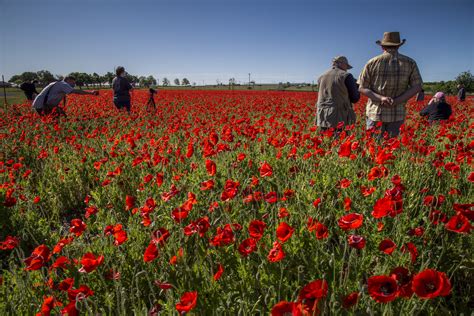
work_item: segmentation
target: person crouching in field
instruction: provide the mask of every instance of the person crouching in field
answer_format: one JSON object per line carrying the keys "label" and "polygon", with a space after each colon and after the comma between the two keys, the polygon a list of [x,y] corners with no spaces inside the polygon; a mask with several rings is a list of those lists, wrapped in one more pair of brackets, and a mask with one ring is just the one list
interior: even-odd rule
{"label": "person crouching in field", "polygon": [[437,121],[448,120],[452,113],[451,106],[446,102],[444,92],[437,92],[429,102],[428,104],[420,113],[421,116],[427,116],[430,123],[436,122]]}
{"label": "person crouching in field", "polygon": [[154,96],[157,92],[158,91],[150,87],[149,92],[149,98],[147,103],[147,107],[149,107],[153,106],[153,109],[156,109],[156,105],[155,103]]}
{"label": "person crouching in field", "polygon": [[90,91],[80,90],[74,89],[75,85],[75,78],[71,76],[67,76],[61,81],[52,82],[47,86],[37,95],[32,104],[32,106],[37,112],[41,116],[49,115],[51,114],[57,116],[61,115],[65,115],[64,110],[59,106],[60,102],[64,99],[67,94],[92,95],[99,95],[98,91]]}
{"label": "person crouching in field", "polygon": [[36,89],[36,84],[39,82],[36,80],[32,81],[28,81],[24,82],[20,85],[20,88],[24,93],[28,101],[33,101],[36,95],[38,95],[38,93]]}
{"label": "person crouching in field", "polygon": [[343,56],[334,57],[332,68],[323,74],[318,80],[318,86],[319,88],[317,106],[316,121],[317,126],[323,131],[330,129],[334,129],[340,132],[344,126],[354,124],[356,119],[355,113],[353,109],[352,103],[356,103],[360,97],[357,84],[354,78],[347,70],[353,68],[349,64],[347,58]]}
{"label": "person crouching in field", "polygon": [[129,114],[131,110],[131,101],[130,92],[133,88],[125,76],[126,75],[124,67],[120,66],[116,68],[116,77],[113,79],[112,84],[114,94],[113,101],[118,110],[125,108]]}
{"label": "person crouching in field", "polygon": [[382,47],[383,53],[369,60],[362,71],[359,78],[360,92],[369,98],[366,108],[367,124],[367,130],[372,130],[379,129],[381,133],[379,137],[387,132],[391,138],[398,136],[400,132],[400,128],[404,122],[406,113],[405,105],[407,101],[422,89],[422,79],[415,61],[409,57],[399,54],[398,50],[404,44],[406,40],[401,41],[399,32],[385,32],[382,40],[375,42]]}

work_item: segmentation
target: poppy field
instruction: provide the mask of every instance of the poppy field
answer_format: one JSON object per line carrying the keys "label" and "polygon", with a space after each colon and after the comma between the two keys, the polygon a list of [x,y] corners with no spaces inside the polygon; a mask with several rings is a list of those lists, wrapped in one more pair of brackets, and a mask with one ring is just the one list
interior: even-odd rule
{"label": "poppy field", "polygon": [[448,96],[454,114],[449,121],[432,126],[417,113],[426,104],[409,101],[407,119],[398,138],[391,139],[365,129],[365,98],[355,105],[358,121],[336,136],[333,131],[322,133],[313,125],[317,93],[257,91],[160,91],[156,97],[156,109],[145,106],[149,94],[139,90],[133,92],[131,116],[114,108],[111,91],[101,91],[99,96],[68,96],[65,119],[41,118],[26,104],[19,104],[0,117],[0,315],[131,315],[183,314],[207,315],[469,315],[474,307],[473,240],[471,233],[474,216],[473,128],[474,100],[470,96],[463,104]]}

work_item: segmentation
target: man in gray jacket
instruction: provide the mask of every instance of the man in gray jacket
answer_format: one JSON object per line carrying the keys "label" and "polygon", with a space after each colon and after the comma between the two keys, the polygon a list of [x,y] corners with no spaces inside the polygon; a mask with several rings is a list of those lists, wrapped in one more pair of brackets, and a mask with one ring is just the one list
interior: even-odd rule
{"label": "man in gray jacket", "polygon": [[354,78],[347,70],[353,68],[349,64],[347,58],[343,56],[338,56],[333,59],[333,64],[332,68],[323,74],[318,80],[319,93],[318,94],[316,121],[317,126],[323,131],[333,128],[340,131],[344,126],[354,124],[356,119],[352,104],[357,102],[360,98],[357,84]]}

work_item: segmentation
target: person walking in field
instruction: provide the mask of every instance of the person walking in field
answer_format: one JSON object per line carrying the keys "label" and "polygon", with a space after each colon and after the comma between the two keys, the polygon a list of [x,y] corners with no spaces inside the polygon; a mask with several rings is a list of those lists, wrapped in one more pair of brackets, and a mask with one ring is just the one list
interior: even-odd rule
{"label": "person walking in field", "polygon": [[382,136],[386,131],[390,137],[394,137],[398,136],[400,132],[400,128],[404,122],[406,114],[406,102],[412,97],[421,91],[423,82],[416,62],[412,59],[398,52],[400,47],[404,44],[406,40],[401,41],[399,32],[385,32],[382,41],[375,41],[383,50],[382,54],[369,60],[362,71],[359,78],[360,92],[369,98],[366,108],[367,124],[367,129],[379,129]]}
{"label": "person walking in field", "polygon": [[462,102],[465,101],[466,94],[465,92],[465,88],[463,84],[459,84],[458,87],[459,91],[458,89],[458,93],[457,95],[458,101]]}
{"label": "person walking in field", "polygon": [[33,101],[36,96],[38,93],[35,85],[39,82],[36,80],[32,80],[34,81],[28,81],[24,82],[20,85],[20,89],[23,91],[28,101]]}
{"label": "person walking in field", "polygon": [[37,95],[32,104],[32,106],[37,112],[40,116],[51,115],[49,114],[58,115],[65,115],[64,111],[59,105],[63,99],[65,101],[65,96],[69,94],[90,95],[99,95],[98,91],[89,91],[74,89],[75,85],[75,78],[71,76],[67,76],[61,81],[52,82],[47,86]]}
{"label": "person walking in field", "polygon": [[149,88],[149,98],[147,103],[147,107],[153,106],[153,109],[156,109],[156,105],[155,103],[154,96],[157,92],[158,91],[152,88]]}
{"label": "person walking in field", "polygon": [[445,94],[442,92],[437,92],[429,102],[428,104],[420,113],[421,116],[427,116],[430,123],[436,122],[437,121],[448,120],[452,113],[451,106],[446,102],[445,98]]}
{"label": "person walking in field", "polygon": [[352,103],[356,103],[360,98],[357,84],[354,78],[347,70],[353,68],[349,64],[347,58],[343,56],[336,56],[332,62],[332,68],[320,76],[318,83],[319,90],[317,104],[316,125],[323,131],[333,128],[341,131],[343,126],[354,124],[356,119],[355,113],[353,109]]}
{"label": "person walking in field", "polygon": [[117,109],[120,110],[125,108],[129,114],[131,110],[131,99],[130,92],[133,88],[132,86],[125,76],[126,75],[125,68],[119,65],[116,70],[116,76],[112,82],[112,86],[114,94],[113,101]]}

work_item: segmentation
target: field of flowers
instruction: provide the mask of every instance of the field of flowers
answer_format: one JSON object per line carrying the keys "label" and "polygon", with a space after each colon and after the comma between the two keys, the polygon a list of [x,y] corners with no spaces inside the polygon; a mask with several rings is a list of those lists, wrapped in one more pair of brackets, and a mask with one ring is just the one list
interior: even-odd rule
{"label": "field of flowers", "polygon": [[473,128],[474,101],[471,97],[462,104],[449,97],[454,114],[449,122],[432,126],[417,114],[423,104],[410,101],[407,123],[398,139],[380,139],[364,129],[364,99],[356,105],[359,122],[334,138],[331,131],[322,135],[314,126],[315,92],[159,91],[156,109],[146,108],[147,92],[133,91],[133,114],[120,113],[113,107],[110,91],[102,91],[99,97],[70,96],[66,109],[68,117],[60,120],[41,119],[24,103],[0,117],[0,315],[65,314],[147,315],[188,313],[198,315],[329,315],[351,314],[364,315],[469,315],[474,307],[474,270],[472,227],[474,216]]}

